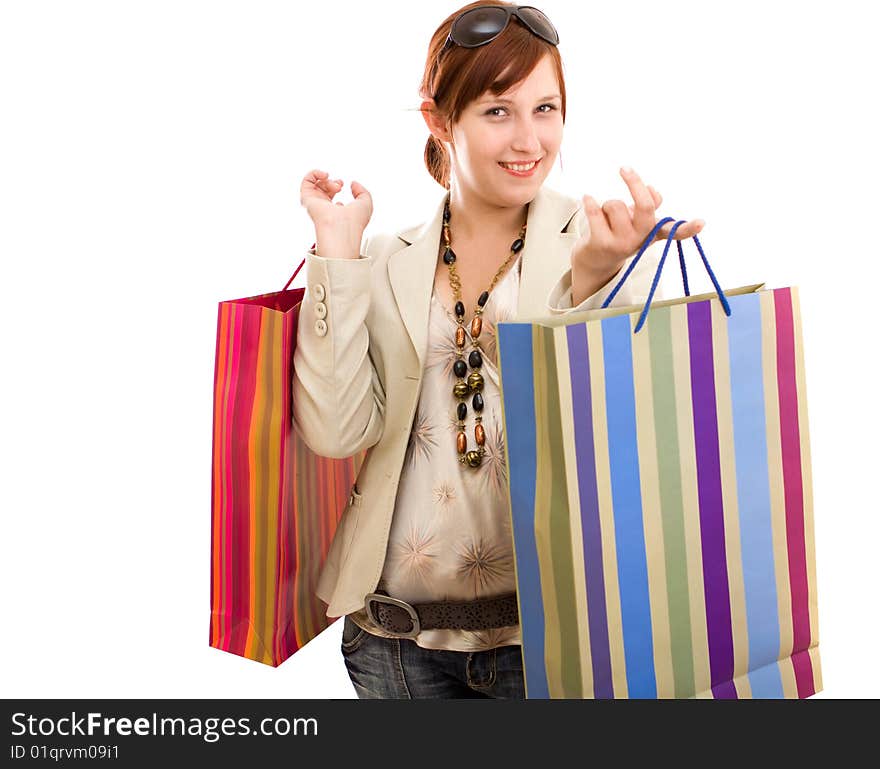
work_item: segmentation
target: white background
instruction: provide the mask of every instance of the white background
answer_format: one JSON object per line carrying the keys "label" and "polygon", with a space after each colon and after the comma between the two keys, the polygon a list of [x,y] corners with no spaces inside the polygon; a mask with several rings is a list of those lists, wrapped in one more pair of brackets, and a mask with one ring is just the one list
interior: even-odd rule
{"label": "white background", "polygon": [[[422,222],[442,192],[421,163],[427,129],[416,107],[429,37],[458,2],[115,2],[0,2],[0,251],[2,270],[2,638],[0,679],[5,697],[354,697],[339,651],[340,621],[277,669],[209,648],[209,550],[213,365],[218,301],[281,289],[315,238],[299,201],[300,180],[315,166],[341,178],[365,183],[376,203],[368,234]],[[723,286],[798,286],[801,296],[812,442],[823,697],[875,697],[880,679],[876,664],[878,559],[876,356],[878,153],[876,30],[865,2],[668,2],[578,3],[548,0],[541,5],[559,29],[569,99],[562,159],[546,183],[571,195],[629,199],[617,168],[629,164],[665,196],[659,214],[707,220],[700,240]],[[689,242],[693,293],[709,289],[693,242]]]}

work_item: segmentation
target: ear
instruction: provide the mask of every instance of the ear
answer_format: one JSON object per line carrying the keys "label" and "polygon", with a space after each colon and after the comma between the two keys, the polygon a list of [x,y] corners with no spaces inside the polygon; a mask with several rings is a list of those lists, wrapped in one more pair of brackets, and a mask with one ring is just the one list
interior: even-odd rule
{"label": "ear", "polygon": [[433,99],[427,99],[422,102],[421,107],[421,112],[430,132],[438,139],[443,142],[451,142],[452,138],[443,121],[438,114],[436,110],[436,105]]}

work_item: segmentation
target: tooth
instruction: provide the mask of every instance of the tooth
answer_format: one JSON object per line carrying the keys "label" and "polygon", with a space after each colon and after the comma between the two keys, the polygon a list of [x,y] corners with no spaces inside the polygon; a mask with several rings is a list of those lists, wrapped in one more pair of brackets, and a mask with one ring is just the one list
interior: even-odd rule
{"label": "tooth", "polygon": [[537,162],[533,162],[529,164],[509,164],[501,163],[506,167],[510,168],[517,171],[525,171],[529,170],[535,166]]}

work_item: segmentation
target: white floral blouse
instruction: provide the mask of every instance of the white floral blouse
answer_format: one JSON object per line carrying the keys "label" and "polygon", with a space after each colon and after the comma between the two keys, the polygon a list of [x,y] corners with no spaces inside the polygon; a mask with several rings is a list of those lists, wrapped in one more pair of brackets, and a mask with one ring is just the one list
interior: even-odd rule
{"label": "white floral blouse", "polygon": [[[420,396],[401,475],[383,571],[377,588],[410,603],[450,600],[472,600],[516,591],[511,523],[497,361],[496,324],[514,317],[518,300],[522,250],[493,289],[484,308],[482,329],[479,339],[483,363],[483,420],[486,454],[476,469],[459,463],[456,447],[458,400],[453,396],[456,318],[434,292],[431,300],[427,354]],[[434,629],[421,631],[414,640],[420,647],[473,652],[521,642],[520,625],[482,630]],[[350,616],[359,626],[378,636],[390,636],[384,629],[373,624],[362,608]],[[465,421],[469,450],[475,449],[474,412],[468,400],[468,412]],[[465,323],[466,351],[471,349],[470,323]]]}

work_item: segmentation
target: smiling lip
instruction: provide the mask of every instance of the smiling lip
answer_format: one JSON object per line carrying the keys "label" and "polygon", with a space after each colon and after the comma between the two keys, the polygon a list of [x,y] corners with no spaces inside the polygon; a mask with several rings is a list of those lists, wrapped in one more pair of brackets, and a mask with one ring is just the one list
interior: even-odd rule
{"label": "smiling lip", "polygon": [[[515,176],[524,178],[533,175],[537,170],[542,159],[537,159],[534,166],[530,170],[522,172],[513,170],[508,168],[504,166],[499,162],[499,166],[508,173]],[[518,165],[525,163],[517,163]]]}

